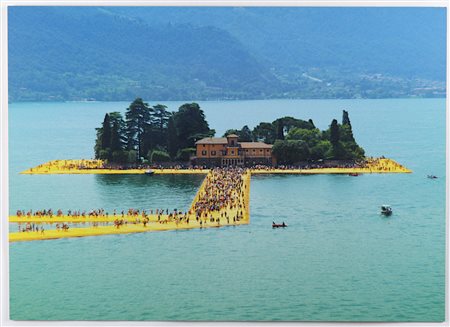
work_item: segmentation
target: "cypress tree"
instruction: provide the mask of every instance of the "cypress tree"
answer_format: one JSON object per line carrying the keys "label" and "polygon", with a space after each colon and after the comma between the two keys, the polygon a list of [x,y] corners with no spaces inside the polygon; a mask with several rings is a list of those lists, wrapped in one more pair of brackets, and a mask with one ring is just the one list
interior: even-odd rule
{"label": "cypress tree", "polygon": [[104,120],[102,126],[101,146],[101,149],[104,150],[110,147],[111,141],[111,126],[109,114],[105,114]]}
{"label": "cypress tree", "polygon": [[330,126],[330,141],[333,146],[335,146],[339,143],[340,135],[339,130],[339,126],[336,119],[333,119],[333,120]]}
{"label": "cypress tree", "polygon": [[351,126],[351,125],[348,113],[346,110],[343,110],[342,126],[343,125],[347,125]]}
{"label": "cypress tree", "polygon": [[179,148],[177,131],[176,128],[173,116],[171,116],[168,121],[167,138],[167,146],[169,155],[172,160],[175,159],[177,153]]}

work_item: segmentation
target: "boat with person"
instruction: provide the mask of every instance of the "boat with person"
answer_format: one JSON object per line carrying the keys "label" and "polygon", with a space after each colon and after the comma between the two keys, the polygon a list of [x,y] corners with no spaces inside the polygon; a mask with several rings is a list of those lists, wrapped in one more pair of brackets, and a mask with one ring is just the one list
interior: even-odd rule
{"label": "boat with person", "polygon": [[381,214],[386,215],[384,216],[388,216],[392,215],[393,212],[391,206],[387,205],[382,205],[381,208]]}
{"label": "boat with person", "polygon": [[427,175],[427,178],[432,179],[437,179],[438,177],[434,175]]}
{"label": "boat with person", "polygon": [[282,222],[282,224],[278,224],[274,222],[272,224],[272,228],[284,228],[288,226],[285,224],[285,222]]}

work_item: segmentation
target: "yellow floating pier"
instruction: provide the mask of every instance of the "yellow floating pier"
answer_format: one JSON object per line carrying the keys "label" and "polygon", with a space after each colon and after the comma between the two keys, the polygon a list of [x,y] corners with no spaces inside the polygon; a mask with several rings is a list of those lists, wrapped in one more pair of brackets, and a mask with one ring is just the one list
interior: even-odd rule
{"label": "yellow floating pier", "polygon": [[[178,230],[183,230],[197,228],[206,228],[243,225],[249,223],[249,205],[250,175],[248,171],[240,175],[242,182],[241,192],[235,189],[231,191],[230,196],[234,200],[219,210],[204,210],[201,215],[196,215],[196,206],[207,198],[208,194],[220,192],[211,187],[206,190],[209,180],[213,180],[215,172],[209,171],[196,194],[192,203],[191,207],[186,215],[182,214],[170,216],[166,214],[156,215],[130,215],[126,214],[95,216],[90,215],[82,216],[70,216],[66,215],[58,216],[33,216],[9,216],[9,222],[23,225],[34,224],[39,227],[37,231],[17,232],[9,233],[9,242],[40,240],[75,237],[133,233],[157,231]],[[91,226],[64,230],[48,229],[41,232],[42,224],[62,224],[64,223],[87,224]],[[102,226],[102,224],[113,223],[118,220],[123,222],[120,226]],[[143,224],[144,219],[148,219],[148,223]]]}
{"label": "yellow floating pier", "polygon": [[[10,242],[52,239],[70,237],[76,237],[131,233],[185,229],[219,227],[224,226],[248,224],[250,219],[249,197],[251,174],[361,174],[384,173],[411,173],[411,171],[393,160],[385,158],[367,159],[365,167],[344,167],[300,169],[274,169],[270,168],[250,169],[239,173],[239,177],[234,176],[234,182],[238,187],[226,192],[227,201],[224,207],[205,210],[202,206],[210,205],[211,199],[223,195],[224,191],[219,189],[220,183],[216,184],[219,177],[227,181],[230,176],[222,175],[217,170],[199,169],[151,169],[156,174],[202,174],[206,176],[195,196],[188,212],[182,215],[165,215],[161,214],[129,215],[73,216],[33,216],[9,216],[9,222],[23,224],[56,224],[70,223],[85,224],[90,226],[79,228],[70,228],[66,230],[59,230],[53,229],[41,231],[15,232],[8,233]],[[102,160],[54,160],[25,171],[21,174],[144,174],[147,169],[106,169]],[[118,220],[122,223],[118,226],[114,223]],[[149,220],[144,226],[144,219]]]}
{"label": "yellow floating pier", "polygon": [[[81,159],[79,160],[54,160],[29,169],[20,173],[23,174],[144,174],[148,169],[115,169],[105,168],[103,160],[89,160]],[[403,166],[391,159],[383,158],[376,158],[374,159],[368,159],[365,167],[348,168],[344,167],[326,168],[298,169],[274,169],[270,168],[262,169],[251,169],[251,174],[348,174],[387,173],[411,173],[412,171]],[[151,169],[154,174],[206,174],[211,170],[207,169]]]}

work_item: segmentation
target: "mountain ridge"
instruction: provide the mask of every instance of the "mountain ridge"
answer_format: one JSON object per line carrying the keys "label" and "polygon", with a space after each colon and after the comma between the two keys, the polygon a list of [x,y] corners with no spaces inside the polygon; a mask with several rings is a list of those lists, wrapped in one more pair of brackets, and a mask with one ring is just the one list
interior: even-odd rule
{"label": "mountain ridge", "polygon": [[[304,10],[312,16],[300,22],[295,22],[299,15],[298,7],[290,10],[278,8],[271,13],[263,8],[227,8],[135,7],[10,7],[8,12],[9,26],[9,101],[95,100],[126,100],[137,97],[165,100],[199,99],[328,98],[434,96],[445,96],[445,84],[433,71],[443,71],[440,56],[431,70],[417,63],[417,72],[413,75],[389,68],[403,61],[405,67],[409,65],[397,54],[403,46],[390,50],[392,63],[386,59],[377,65],[369,58],[365,61],[361,59],[384,36],[372,37],[368,45],[353,45],[364,49],[345,49],[351,40],[345,41],[340,50],[332,47],[337,41],[332,39],[352,32],[348,24],[335,31],[330,27],[340,22],[327,23],[328,35],[322,31],[313,32],[311,22],[317,20],[320,10],[308,8]],[[442,55],[439,44],[433,51],[425,49],[421,57],[428,58],[430,51]],[[297,25],[309,29],[313,35],[306,37],[307,31],[299,32],[291,29]],[[429,75],[420,73],[420,69],[430,71]],[[412,48],[409,40],[403,48]],[[431,18],[436,18],[436,12],[430,11]],[[381,54],[374,53],[374,58],[383,58]],[[334,11],[327,8],[328,16]],[[283,17],[286,24],[279,24]],[[342,58],[353,53],[348,59]]]}

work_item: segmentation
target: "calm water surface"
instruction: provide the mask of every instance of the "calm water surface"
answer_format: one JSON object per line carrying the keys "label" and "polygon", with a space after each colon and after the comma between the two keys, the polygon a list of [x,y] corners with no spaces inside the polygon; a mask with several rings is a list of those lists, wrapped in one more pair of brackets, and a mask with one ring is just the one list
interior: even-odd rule
{"label": "calm water surface", "polygon": [[[11,319],[18,320],[272,320],[339,321],[444,321],[445,312],[445,100],[441,99],[415,100],[285,100],[218,102],[199,102],[211,126],[220,135],[228,128],[254,127],[260,121],[271,121],[283,115],[307,119],[312,118],[318,128],[325,129],[333,118],[341,119],[342,109],[349,111],[356,139],[368,155],[392,157],[415,172],[409,175],[368,175],[357,177],[324,175],[310,176],[253,176],[251,184],[251,224],[246,226],[206,230],[180,231],[15,243],[10,245],[10,303]],[[9,110],[10,192],[10,210],[53,208],[87,210],[102,207],[108,210],[130,208],[188,208],[202,180],[202,176],[169,176],[19,175],[20,171],[49,160],[92,157],[95,132],[107,111],[124,111],[128,103],[93,103],[13,103]],[[390,203],[394,209],[393,217],[386,219],[379,216],[379,205]],[[285,221],[290,226],[284,230],[271,230],[272,220]],[[168,102],[169,109],[174,110],[182,103]],[[426,174],[436,174],[440,179],[428,180]]]}

